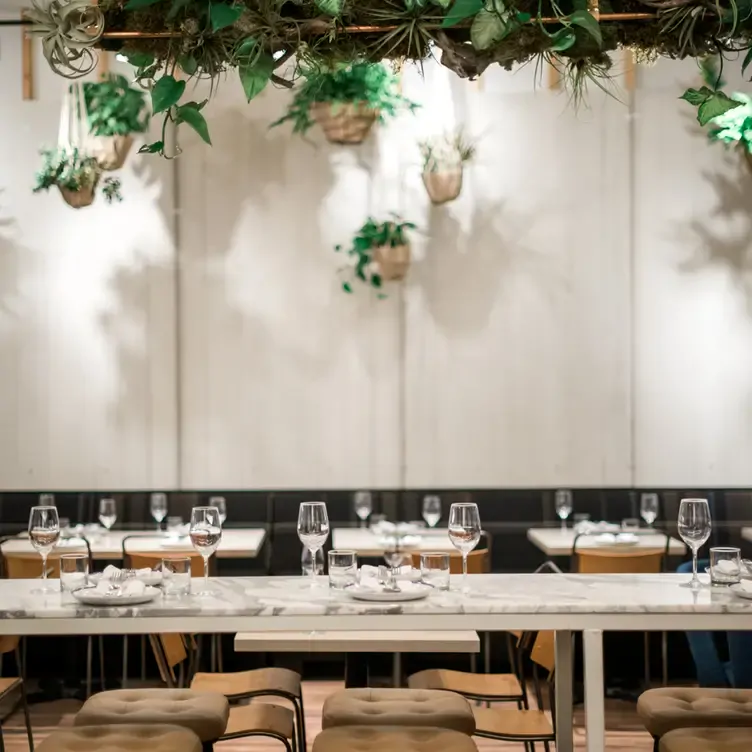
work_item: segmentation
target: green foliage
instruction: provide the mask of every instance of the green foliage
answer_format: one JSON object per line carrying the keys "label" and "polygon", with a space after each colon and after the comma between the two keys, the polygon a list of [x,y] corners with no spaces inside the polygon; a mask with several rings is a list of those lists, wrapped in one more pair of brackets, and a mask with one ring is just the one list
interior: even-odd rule
{"label": "green foliage", "polygon": [[356,63],[352,65],[337,68],[333,70],[307,69],[302,71],[303,82],[296,90],[293,101],[285,115],[273,123],[272,128],[291,120],[294,133],[304,133],[314,124],[310,114],[310,105],[320,102],[327,102],[335,104],[354,103],[364,103],[369,107],[378,111],[380,123],[387,118],[396,116],[399,110],[405,108],[412,110],[418,106],[399,93],[399,84],[397,76],[380,63]]}
{"label": "green foliage", "polygon": [[148,114],[146,110],[145,93],[141,90],[130,87],[126,78],[120,75],[110,75],[105,79],[96,83],[84,82],[83,89],[90,131],[96,136],[106,136],[125,135],[144,132],[148,125]]}
{"label": "green foliage", "polygon": [[[69,149],[59,147],[52,149],[43,149],[40,153],[43,159],[42,168],[36,173],[33,192],[45,191],[55,186],[76,192],[93,188],[99,183],[102,172],[95,158],[89,156],[75,148]],[[122,197],[120,193],[120,181],[115,178],[106,178],[102,184],[102,193],[109,204],[114,200],[121,201]]]}
{"label": "green foliage", "polygon": [[446,133],[420,141],[419,146],[423,160],[423,170],[434,172],[456,169],[474,158],[476,150],[475,145],[465,137],[461,128],[453,132]]}
{"label": "green foliage", "polygon": [[120,190],[121,190],[121,183],[118,178],[108,177],[103,180],[101,192],[107,203],[110,204],[115,201],[120,202],[123,200]]}
{"label": "green foliage", "polygon": [[[386,246],[395,247],[407,244],[408,240],[406,230],[416,229],[414,224],[403,220],[397,215],[393,215],[393,219],[382,222],[377,222],[370,217],[353,237],[350,247],[346,250],[340,245],[335,246],[335,252],[345,252],[354,262],[351,276],[379,291],[383,285],[383,281],[374,264],[374,255],[377,248]],[[349,293],[353,292],[352,283],[347,279],[342,285],[342,289]]]}
{"label": "green foliage", "polygon": [[711,89],[707,86],[704,86],[699,89],[688,88],[680,98],[688,102],[692,105],[698,107],[697,120],[701,126],[706,126],[710,121],[727,112],[741,106],[741,102],[729,97],[723,91]]}
{"label": "green foliage", "polygon": [[747,152],[752,153],[752,97],[739,92],[733,92],[730,96],[737,106],[727,110],[721,114],[711,119],[709,123],[710,129],[708,134],[711,141],[715,141],[734,146],[738,145],[744,148]]}

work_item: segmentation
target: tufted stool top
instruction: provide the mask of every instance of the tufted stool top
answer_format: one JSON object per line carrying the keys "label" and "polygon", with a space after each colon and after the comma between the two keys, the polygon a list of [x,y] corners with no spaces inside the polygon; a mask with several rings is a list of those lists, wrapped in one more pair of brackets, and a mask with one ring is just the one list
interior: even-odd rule
{"label": "tufted stool top", "polygon": [[173,725],[135,725],[83,726],[57,730],[48,736],[36,749],[40,752],[146,752],[202,752],[201,740],[191,730]]}
{"label": "tufted stool top", "polygon": [[689,729],[679,729],[669,732],[660,739],[660,752],[749,752],[752,748],[752,729],[696,728]]}
{"label": "tufted stool top", "polygon": [[396,688],[392,689],[347,689],[328,696],[323,707],[322,725],[324,729],[341,726],[390,726],[435,727],[455,730],[471,736],[475,731],[475,721],[471,706],[464,698],[457,694],[446,691]]}
{"label": "tufted stool top", "polygon": [[229,714],[229,703],[222,694],[197,692],[186,689],[128,689],[101,692],[88,699],[75,718],[75,726],[88,726],[118,724],[167,724],[180,726],[191,730],[204,742],[215,741],[225,732]]}
{"label": "tufted stool top", "polygon": [[638,699],[637,712],[649,732],[655,737],[661,737],[673,729],[694,727],[752,727],[752,690],[685,688],[658,688],[644,692]]}
{"label": "tufted stool top", "polygon": [[468,735],[452,730],[439,728],[421,727],[371,726],[348,726],[344,727],[326,729],[316,736],[312,752],[384,752],[384,750],[399,750],[399,752],[478,752],[474,742]]}

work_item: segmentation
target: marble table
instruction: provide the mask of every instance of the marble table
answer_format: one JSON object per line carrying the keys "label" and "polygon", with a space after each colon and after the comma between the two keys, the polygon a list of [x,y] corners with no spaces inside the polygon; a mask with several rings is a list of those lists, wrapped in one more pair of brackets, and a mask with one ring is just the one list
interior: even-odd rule
{"label": "marble table", "polygon": [[[332,547],[337,549],[354,550],[360,557],[381,557],[387,548],[383,537],[375,534],[367,527],[361,528],[335,528],[332,532]],[[457,551],[449,540],[447,528],[427,528],[422,530],[419,536],[409,536],[402,541],[400,548],[407,553],[432,551],[449,553]]]}
{"label": "marble table", "polygon": [[[127,536],[144,536],[143,540],[129,540],[126,544],[129,552],[163,553],[169,555],[195,551],[187,537],[176,539],[168,537],[164,532],[160,538],[155,530],[118,530],[98,535],[87,536],[91,549],[93,559],[100,560],[122,560],[122,541]],[[218,558],[256,558],[266,538],[266,531],[261,528],[225,528],[217,554]],[[0,546],[3,554],[37,555],[28,538],[19,538],[6,541]],[[57,553],[68,553],[85,550],[82,540],[72,539],[62,540],[55,549]]]}
{"label": "marble table", "polygon": [[[203,599],[188,597],[174,601],[159,600],[139,607],[97,608],[77,605],[58,593],[44,597],[32,594],[39,580],[0,580],[0,634],[130,634],[164,632],[189,632],[193,633],[318,630],[476,630],[554,630],[556,634],[557,752],[572,752],[572,631],[583,631],[585,664],[587,752],[604,752],[605,738],[602,631],[607,630],[752,630],[752,601],[741,600],[728,591],[706,587],[696,592],[680,586],[689,577],[675,574],[647,575],[495,574],[470,576],[471,593],[434,593],[426,600],[400,604],[364,603],[352,600],[344,593],[327,589],[325,578],[319,578],[319,587],[312,589],[304,577],[212,578],[217,595]],[[459,578],[453,578],[453,589],[459,586]]]}
{"label": "marble table", "polygon": [[[563,529],[558,528],[528,528],[527,533],[527,539],[548,556],[567,556],[571,554],[575,538],[575,534],[572,528]],[[626,552],[631,550],[660,549],[665,548],[665,538],[663,534],[652,534],[640,531],[637,544],[626,546],[604,545],[598,541],[596,535],[581,536],[577,542],[578,549],[591,548],[601,548],[616,549]],[[683,542],[672,537],[669,544],[669,554],[677,556],[685,555],[687,549]]]}

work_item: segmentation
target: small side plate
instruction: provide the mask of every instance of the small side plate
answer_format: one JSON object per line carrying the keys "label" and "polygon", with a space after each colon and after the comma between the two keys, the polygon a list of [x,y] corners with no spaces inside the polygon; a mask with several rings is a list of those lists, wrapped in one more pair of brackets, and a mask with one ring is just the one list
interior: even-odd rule
{"label": "small side plate", "polygon": [[94,606],[119,607],[144,604],[152,601],[161,592],[156,588],[147,586],[142,594],[136,595],[111,595],[97,591],[96,588],[86,588],[72,592],[73,597],[82,604]]}
{"label": "small side plate", "polygon": [[433,588],[426,586],[420,586],[416,585],[397,592],[380,591],[363,588],[356,586],[348,588],[344,591],[347,595],[355,600],[373,602],[402,602],[419,600],[427,597]]}

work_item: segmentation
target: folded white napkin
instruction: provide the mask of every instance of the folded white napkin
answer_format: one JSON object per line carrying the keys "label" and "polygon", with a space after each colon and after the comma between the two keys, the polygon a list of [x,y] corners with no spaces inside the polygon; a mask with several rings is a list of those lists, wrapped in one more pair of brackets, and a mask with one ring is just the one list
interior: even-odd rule
{"label": "folded white napkin", "polygon": [[119,589],[113,592],[111,582],[103,578],[97,583],[95,590],[103,595],[116,596],[130,596],[141,595],[145,592],[146,584],[138,579],[129,579],[124,581]]}
{"label": "folded white napkin", "polygon": [[728,560],[721,560],[714,567],[715,571],[721,574],[726,575],[735,575],[739,573],[739,568],[735,562]]}
{"label": "folded white napkin", "polygon": [[[397,580],[419,580],[421,576],[420,571],[414,568],[410,565],[401,565],[396,571],[395,575]],[[360,568],[360,578],[361,582],[365,579],[373,579],[378,585],[378,567],[369,565],[362,565]]]}
{"label": "folded white napkin", "polygon": [[[103,571],[100,580],[110,580],[114,577],[118,576],[121,571],[119,568],[109,564]],[[144,578],[148,578],[154,575],[154,571],[147,567],[135,570],[135,579]]]}

